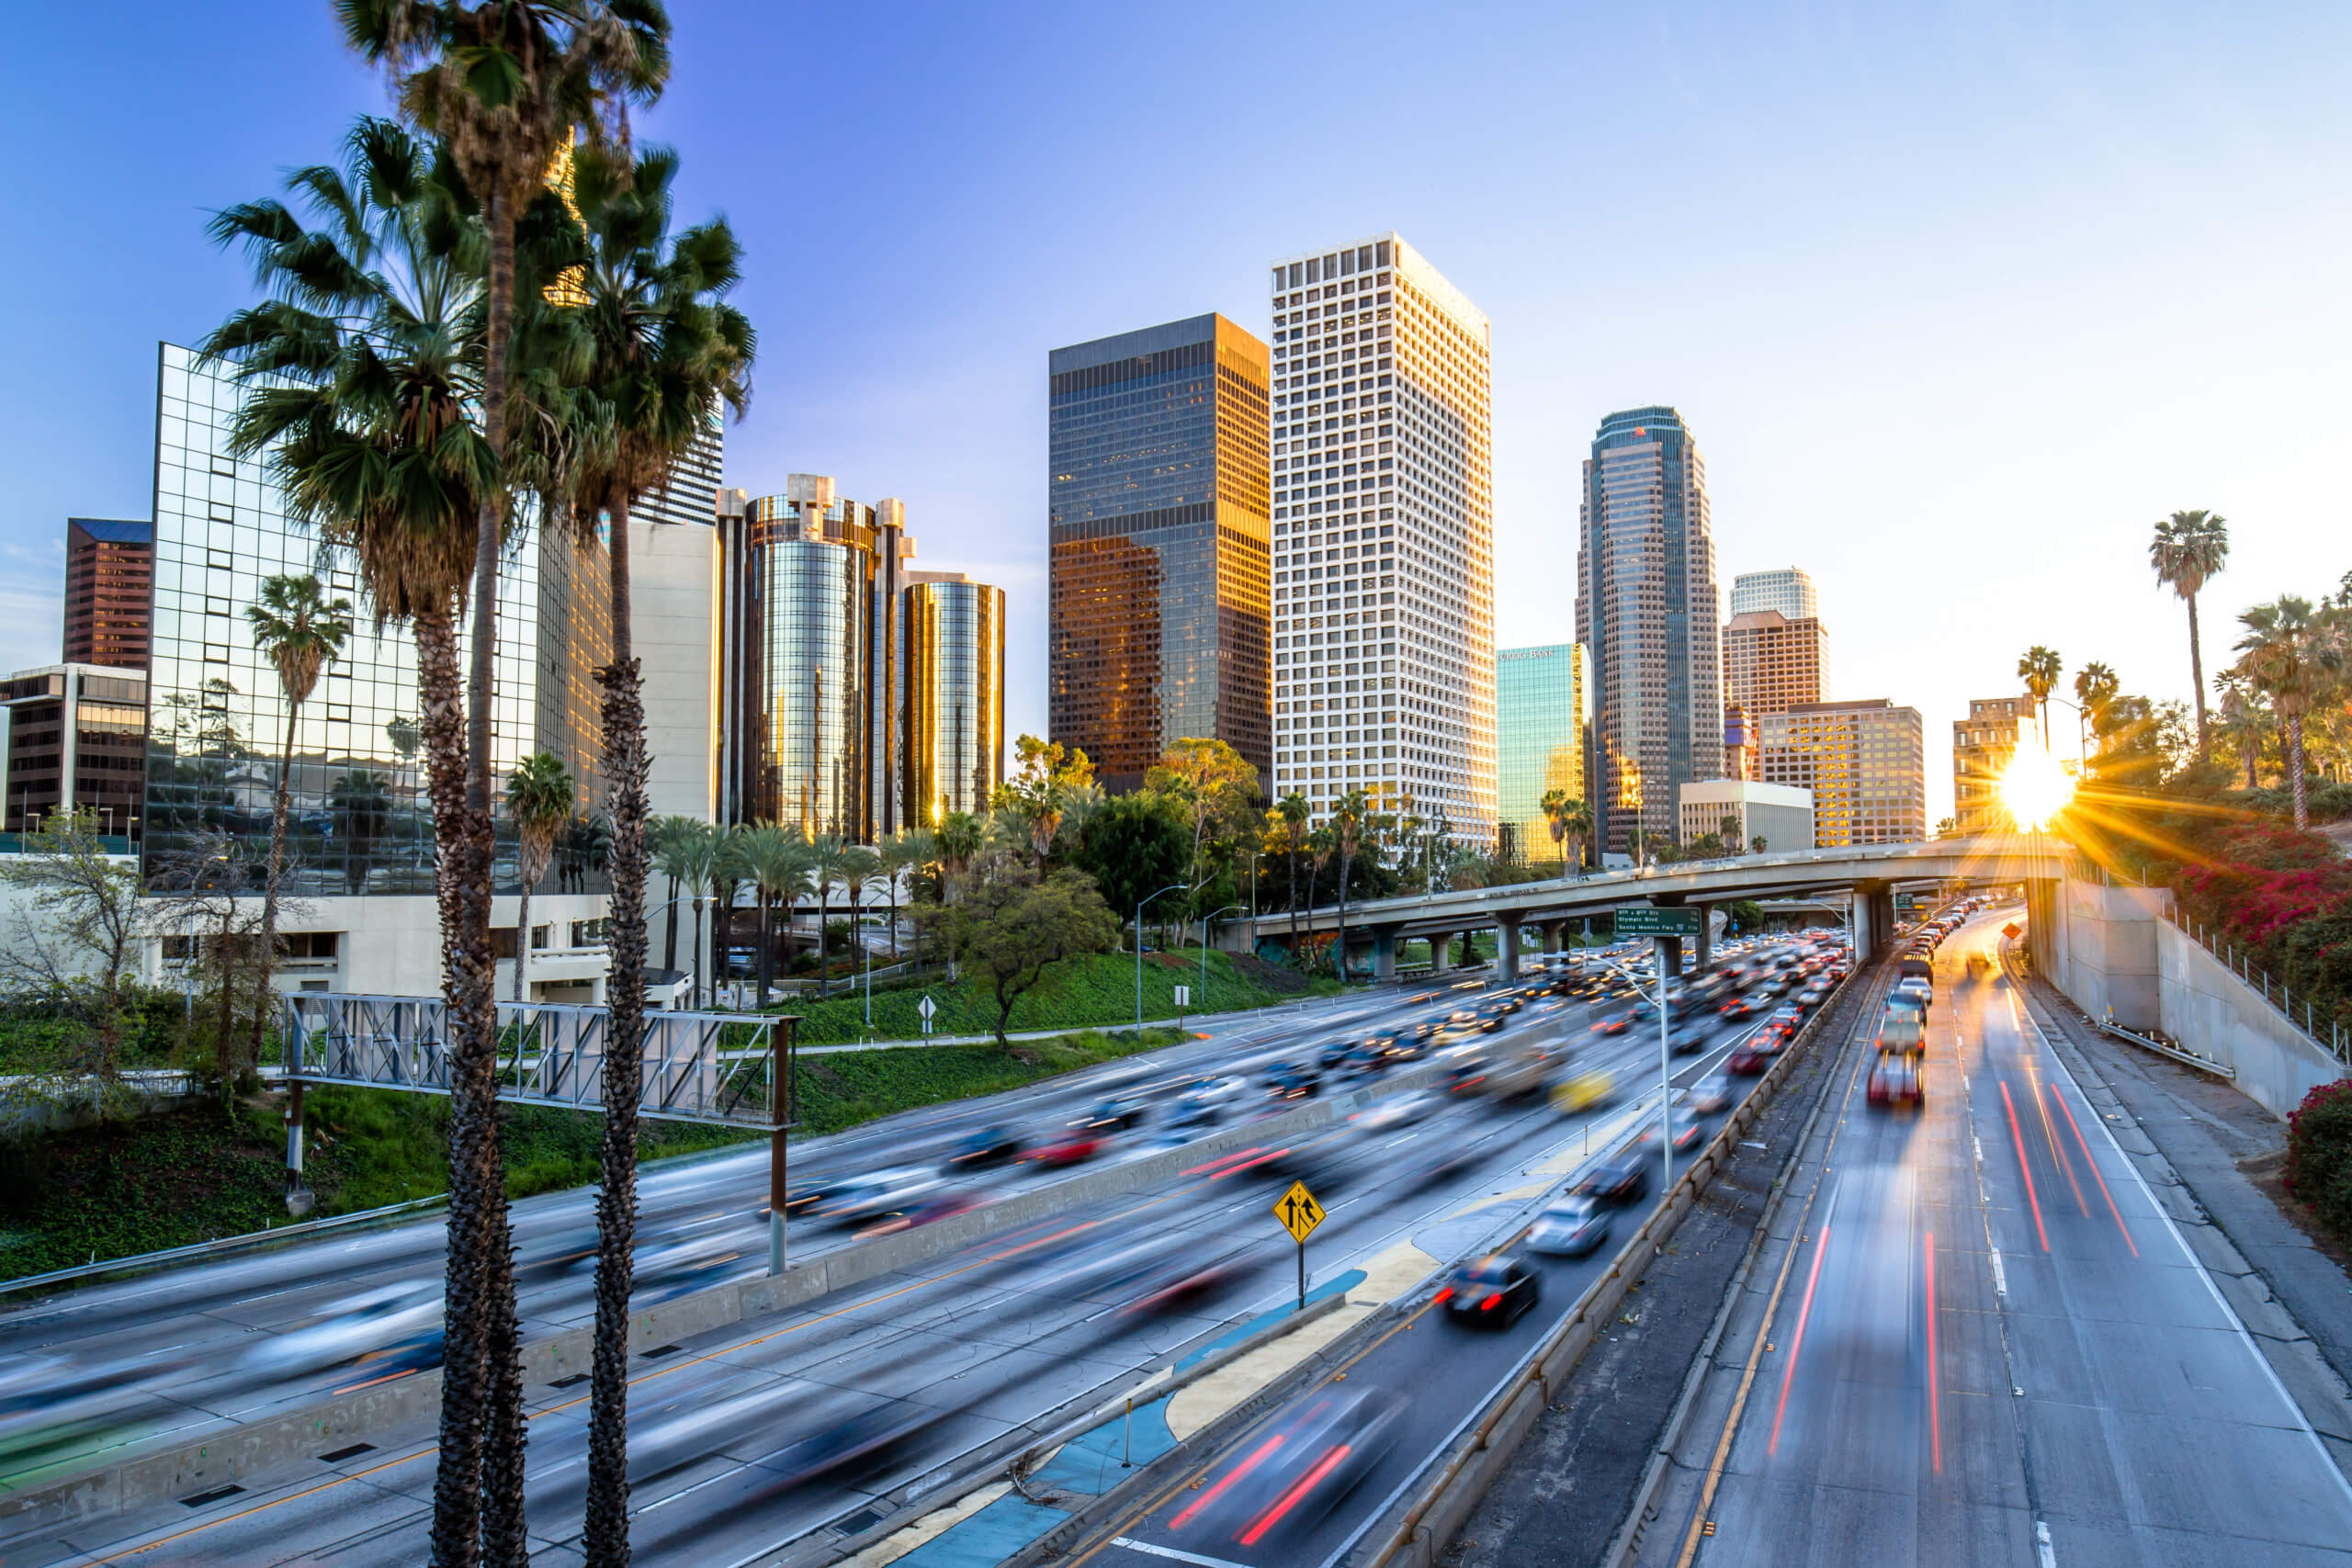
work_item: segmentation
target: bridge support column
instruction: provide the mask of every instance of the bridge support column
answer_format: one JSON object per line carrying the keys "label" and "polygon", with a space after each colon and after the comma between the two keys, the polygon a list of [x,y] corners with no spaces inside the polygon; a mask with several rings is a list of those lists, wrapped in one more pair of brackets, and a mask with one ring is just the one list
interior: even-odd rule
{"label": "bridge support column", "polygon": [[1700,914],[1700,922],[1693,957],[1693,967],[1702,973],[1711,966],[1713,936],[1712,926],[1713,905],[1697,905]]}
{"label": "bridge support column", "polygon": [[1565,919],[1554,919],[1542,922],[1540,927],[1542,934],[1542,951],[1546,954],[1555,954],[1561,952],[1564,929],[1566,924]]}
{"label": "bridge support column", "polygon": [[1683,942],[1679,936],[1656,937],[1658,976],[1662,979],[1679,977],[1683,972]]}
{"label": "bridge support column", "polygon": [[1498,966],[1499,976],[1506,980],[1516,980],[1520,972],[1520,942],[1521,921],[1514,918],[1498,918],[1497,928]]}
{"label": "bridge support column", "polygon": [[1442,973],[1448,965],[1449,949],[1449,938],[1443,933],[1432,933],[1426,938],[1429,947],[1430,974],[1433,978]]}
{"label": "bridge support column", "polygon": [[1374,977],[1377,983],[1391,984],[1396,980],[1396,958],[1400,926],[1390,925],[1373,928]]}

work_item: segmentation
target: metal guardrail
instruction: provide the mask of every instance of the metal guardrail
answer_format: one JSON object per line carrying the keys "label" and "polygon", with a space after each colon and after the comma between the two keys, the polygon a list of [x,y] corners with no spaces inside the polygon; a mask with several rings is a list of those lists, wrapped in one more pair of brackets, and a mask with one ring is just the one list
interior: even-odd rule
{"label": "metal guardrail", "polygon": [[2305,998],[2301,1021],[2297,1019],[2291,990],[2283,980],[2276,980],[2265,970],[2254,964],[2245,950],[2222,941],[2209,930],[2188,921],[2169,899],[2161,905],[2161,917],[2201,946],[2235,976],[2256,992],[2290,1025],[2341,1062],[2352,1065],[2352,1035],[2337,1019],[2329,1019],[2330,1032],[2325,1037],[2317,1032],[2315,1010],[2308,995]]}
{"label": "metal guardrail", "polygon": [[2202,1071],[2231,1080],[2234,1080],[2234,1070],[2231,1066],[2193,1053],[2162,1039],[2140,1033],[2119,1025],[2109,1018],[2098,1021],[2098,1026],[2106,1032]]}
{"label": "metal guardrail", "polygon": [[[300,992],[285,998],[284,1025],[291,1077],[306,1081],[447,1095],[451,1090],[447,1007],[441,998]],[[656,1010],[645,1013],[639,1113],[647,1117],[768,1129],[775,1124],[768,1100],[777,1046],[777,1016]],[[600,1110],[610,1011],[600,1007],[512,1002],[500,1004],[497,1074],[502,1100],[586,1111]]]}
{"label": "metal guardrail", "polygon": [[0,1295],[38,1288],[167,1267],[177,1263],[222,1258],[336,1230],[357,1227],[446,1204],[447,1194],[438,1193],[377,1208],[236,1235],[175,1247],[108,1259],[94,1259],[91,1263],[0,1281]]}

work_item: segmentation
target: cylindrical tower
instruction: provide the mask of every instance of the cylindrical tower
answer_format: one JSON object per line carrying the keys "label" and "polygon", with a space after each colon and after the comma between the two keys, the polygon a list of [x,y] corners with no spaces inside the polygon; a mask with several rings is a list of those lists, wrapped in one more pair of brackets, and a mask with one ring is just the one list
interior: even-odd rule
{"label": "cylindrical tower", "polygon": [[908,827],[934,827],[949,811],[980,812],[1003,775],[1004,594],[999,587],[938,577],[910,583],[901,592],[903,709],[902,810]]}
{"label": "cylindrical tower", "polygon": [[870,659],[875,533],[870,509],[834,497],[830,479],[793,474],[786,495],[753,499],[747,505],[743,533],[746,639],[741,695],[745,715],[741,820],[775,820],[808,834],[834,833],[861,843],[872,839]]}

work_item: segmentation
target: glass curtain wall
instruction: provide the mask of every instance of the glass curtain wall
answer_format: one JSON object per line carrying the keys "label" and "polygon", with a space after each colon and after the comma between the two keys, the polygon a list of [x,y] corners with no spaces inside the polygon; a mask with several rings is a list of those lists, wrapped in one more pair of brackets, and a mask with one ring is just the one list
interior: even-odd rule
{"label": "glass curtain wall", "polygon": [[901,593],[904,649],[899,663],[905,675],[903,737],[903,812],[906,824],[933,829],[949,811],[981,812],[1003,774],[1003,717],[1004,594],[999,588],[970,582],[938,581],[911,583]]}

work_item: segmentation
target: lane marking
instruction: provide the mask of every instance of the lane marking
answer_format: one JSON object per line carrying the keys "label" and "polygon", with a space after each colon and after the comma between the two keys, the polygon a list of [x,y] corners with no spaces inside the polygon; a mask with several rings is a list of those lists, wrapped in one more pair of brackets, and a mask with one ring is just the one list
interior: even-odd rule
{"label": "lane marking", "polygon": [[1815,1251],[1801,1307],[1797,1326],[1784,1370],[1784,1375],[1767,1454],[1776,1454],[1794,1373],[1802,1348],[1831,1228],[1828,1224],[1825,1224],[1816,1241]]}
{"label": "lane marking", "polygon": [[2040,1568],[2055,1568],[2055,1558],[2049,1528],[2046,1521],[2037,1519],[2035,1527],[2038,1563]]}
{"label": "lane marking", "polygon": [[1927,1231],[1924,1243],[1926,1316],[1928,1345],[1927,1375],[1933,1471],[1939,1474],[1942,1468],[1940,1437],[1938,1340],[1938,1307],[1935,1281],[1934,1233]]}
{"label": "lane marking", "polygon": [[2007,1084],[2005,1077],[2000,1084],[2001,1090],[2034,1219],[2041,1250],[2046,1254],[2050,1249],[2021,1134]]}
{"label": "lane marking", "polygon": [[2005,1272],[2000,1253],[1997,1248],[1991,1248],[1990,1253],[1990,1260],[1996,1286],[1996,1294],[2006,1296],[2007,1291]]}
{"label": "lane marking", "polygon": [[1200,1568],[1250,1568],[1250,1566],[1227,1560],[1173,1549],[1123,1537],[1115,1538],[1110,1544],[1140,1553],[1196,1565]]}

